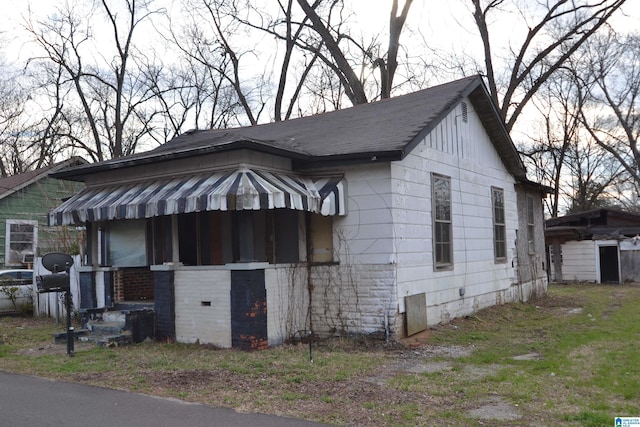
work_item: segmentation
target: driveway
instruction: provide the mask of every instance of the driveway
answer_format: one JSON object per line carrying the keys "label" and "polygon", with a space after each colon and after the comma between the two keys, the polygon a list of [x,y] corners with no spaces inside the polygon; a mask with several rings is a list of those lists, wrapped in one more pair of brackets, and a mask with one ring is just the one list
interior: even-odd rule
{"label": "driveway", "polygon": [[184,402],[174,399],[158,398],[140,394],[50,380],[29,376],[18,375],[0,372],[0,426],[25,427],[44,426],[85,427],[89,425],[119,425],[137,427],[150,427],[247,426],[310,427],[324,425],[316,423],[262,414],[250,414],[238,413],[228,408],[218,408]]}

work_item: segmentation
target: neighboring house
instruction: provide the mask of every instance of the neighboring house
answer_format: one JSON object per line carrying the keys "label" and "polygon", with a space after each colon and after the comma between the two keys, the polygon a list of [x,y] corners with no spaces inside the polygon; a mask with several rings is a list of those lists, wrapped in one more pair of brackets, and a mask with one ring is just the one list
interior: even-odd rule
{"label": "neighboring house", "polygon": [[79,267],[82,308],[109,307],[124,301],[147,302],[155,311],[155,338],[215,344],[222,347],[263,348],[312,331],[318,335],[374,333],[402,336],[497,303],[523,300],[546,292],[542,197],[545,188],[527,180],[524,166],[480,77],[475,76],[399,97],[314,116],[252,127],[188,132],[152,151],[59,172],[55,177],[85,182],[86,188],[49,214],[51,225],[86,224],[88,244],[86,265]]}
{"label": "neighboring house", "polygon": [[550,256],[550,278],[554,281],[570,281],[609,282],[614,283],[640,281],[640,215],[613,209],[603,208],[546,220],[545,236]]}
{"label": "neighboring house", "polygon": [[45,252],[52,250],[59,250],[68,246],[70,242],[67,235],[60,229],[51,228],[47,224],[47,213],[82,188],[83,184],[60,180],[49,177],[50,173],[58,172],[66,168],[86,163],[83,159],[74,158],[50,166],[0,179],[0,269],[31,268],[38,250]]}

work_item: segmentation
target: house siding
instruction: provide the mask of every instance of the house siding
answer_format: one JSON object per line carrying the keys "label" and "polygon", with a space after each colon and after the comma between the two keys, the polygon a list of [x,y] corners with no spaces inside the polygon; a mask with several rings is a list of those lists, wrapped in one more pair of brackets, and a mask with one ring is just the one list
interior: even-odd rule
{"label": "house siding", "polygon": [[[518,283],[530,284],[535,287],[542,286],[543,289],[534,291],[544,293],[547,285],[547,277],[546,252],[544,234],[544,211],[541,198],[539,192],[528,190],[521,186],[516,186],[518,210],[518,217],[519,229],[516,240],[516,256],[514,264],[516,269]],[[527,233],[528,220],[527,215],[527,198],[532,197],[533,203],[534,225],[536,233],[534,239],[534,246],[535,250],[532,253],[529,248]]]}
{"label": "house siding", "polygon": [[586,240],[582,241],[571,241],[562,245],[562,276],[563,280],[578,281],[588,281],[593,282],[597,281],[596,261],[596,248],[593,240]]}
{"label": "house siding", "polygon": [[640,247],[636,239],[628,239],[626,240],[620,241],[619,246],[621,280],[623,283],[634,282],[640,282]]}
{"label": "house siding", "polygon": [[350,265],[332,266],[317,266],[312,268],[313,304],[311,313],[314,333],[325,336],[352,334],[378,334],[393,333],[396,328],[396,316],[397,302],[395,298],[395,281],[396,273],[394,264],[358,264],[354,263]]}
{"label": "house siding", "polygon": [[[59,250],[69,253],[73,243],[78,242],[75,235],[47,226],[46,216],[48,211],[59,205],[62,200],[81,188],[82,184],[48,178],[42,179],[16,191],[8,196],[0,199],[0,268],[8,267],[5,261],[6,233],[6,221],[10,219],[15,220],[33,220],[38,221],[38,245],[37,249],[42,254],[55,250]],[[13,269],[20,265],[12,265]]]}
{"label": "house siding", "polygon": [[301,266],[284,266],[265,270],[265,285],[267,293],[267,328],[269,345],[272,346],[281,344],[290,338],[296,338],[307,334],[309,329],[308,309],[309,303],[307,281],[307,271],[305,267]]}
{"label": "house siding", "polygon": [[[512,265],[515,255],[514,243],[518,224],[517,197],[514,187],[515,181],[503,164],[472,108],[468,101],[468,122],[463,122],[460,104],[401,162],[394,162],[391,167],[395,195],[393,199],[394,238],[396,246],[398,279],[397,296],[400,314],[405,312],[404,297],[422,293],[426,294],[427,324],[436,324],[509,299],[511,286],[516,280],[516,273]],[[451,177],[453,252],[453,264],[450,270],[434,271],[433,262],[432,231],[431,172]],[[506,262],[496,262],[494,256],[491,186],[504,189],[507,257]]]}
{"label": "house siding", "polygon": [[[460,104],[401,161],[348,168],[344,176],[348,184],[348,216],[334,219],[334,246],[340,266],[314,268],[312,277],[314,290],[312,311],[314,331],[326,334],[385,332],[385,328],[400,335],[404,333],[405,296],[426,293],[427,324],[435,324],[468,314],[497,303],[526,300],[546,292],[546,276],[541,256],[535,253],[533,259],[520,257],[522,266],[518,266],[517,230],[523,227],[516,182],[504,165],[477,116],[467,101],[469,121],[463,123]],[[452,200],[453,267],[444,271],[433,271],[431,183],[432,172],[451,177]],[[507,258],[497,263],[494,254],[491,186],[504,189]],[[537,247],[544,248],[541,209],[536,214]]]}

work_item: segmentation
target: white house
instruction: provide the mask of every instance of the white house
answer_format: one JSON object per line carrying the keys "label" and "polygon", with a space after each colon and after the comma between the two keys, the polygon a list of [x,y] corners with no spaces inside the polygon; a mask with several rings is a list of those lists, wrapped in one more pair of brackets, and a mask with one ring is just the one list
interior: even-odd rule
{"label": "white house", "polygon": [[546,292],[542,199],[544,188],[527,180],[522,162],[480,77],[474,76],[407,95],[315,116],[249,127],[187,132],[153,151],[79,167],[55,176],[85,182],[86,188],[49,214],[50,224],[84,224],[87,228],[87,256],[80,270],[82,308],[115,308],[124,301],[147,302],[155,311],[155,337],[241,348],[263,348],[311,331],[317,335],[370,333],[396,336],[412,334],[427,327],[499,303],[524,300]]}

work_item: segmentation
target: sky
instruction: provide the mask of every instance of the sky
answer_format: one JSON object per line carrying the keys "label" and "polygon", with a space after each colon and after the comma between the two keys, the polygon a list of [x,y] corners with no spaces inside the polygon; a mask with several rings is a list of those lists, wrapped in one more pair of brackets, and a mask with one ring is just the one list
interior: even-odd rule
{"label": "sky", "polygon": [[[407,26],[413,30],[413,34],[407,32],[403,33],[404,43],[411,43],[411,38],[424,37],[432,48],[455,51],[474,51],[482,48],[480,44],[469,6],[465,0],[414,0]],[[4,40],[6,55],[15,57],[26,49],[24,42],[25,36],[21,28],[28,6],[41,15],[45,15],[53,10],[56,5],[60,5],[69,0],[0,0],[0,7],[6,19],[6,24],[1,31]],[[391,0],[344,0],[355,12],[354,19],[364,31],[374,34],[388,27],[388,16]],[[628,0],[623,7],[624,14],[619,12],[613,22],[616,28],[625,31],[640,29],[640,0]],[[513,20],[503,20],[490,23],[493,39],[506,45],[508,41],[516,39],[523,34],[523,28],[515,15]]]}

